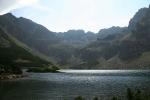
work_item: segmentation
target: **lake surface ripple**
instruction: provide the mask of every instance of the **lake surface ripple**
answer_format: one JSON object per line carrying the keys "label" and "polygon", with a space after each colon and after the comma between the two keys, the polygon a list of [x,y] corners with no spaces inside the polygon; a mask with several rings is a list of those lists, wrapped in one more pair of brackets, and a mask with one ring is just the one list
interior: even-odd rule
{"label": "lake surface ripple", "polygon": [[136,89],[142,89],[140,90],[147,92],[145,93],[150,93],[150,70],[59,70],[63,73],[28,73],[28,77],[25,77],[21,79],[11,80],[0,81],[0,100],[73,100],[73,98],[78,96],[80,95],[84,97],[88,100],[92,100],[93,97],[97,96],[102,99],[107,99],[112,97],[118,95],[122,97],[126,94],[126,90],[127,88]]}

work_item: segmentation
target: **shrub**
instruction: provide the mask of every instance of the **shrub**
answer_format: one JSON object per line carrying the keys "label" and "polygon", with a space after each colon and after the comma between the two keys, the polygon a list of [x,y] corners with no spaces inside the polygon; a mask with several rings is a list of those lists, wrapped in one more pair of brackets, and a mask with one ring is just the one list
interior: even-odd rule
{"label": "shrub", "polygon": [[79,96],[74,99],[75,100],[86,100],[81,96]]}

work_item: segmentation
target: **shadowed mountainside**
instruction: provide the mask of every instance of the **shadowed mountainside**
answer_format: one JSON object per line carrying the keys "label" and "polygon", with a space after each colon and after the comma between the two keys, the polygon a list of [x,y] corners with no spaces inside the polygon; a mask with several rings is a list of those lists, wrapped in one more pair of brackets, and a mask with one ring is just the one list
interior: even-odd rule
{"label": "shadowed mountainside", "polygon": [[150,37],[150,8],[143,8],[139,10],[131,20],[127,29],[124,30],[119,34],[108,35],[108,36],[102,39],[99,38],[98,40],[82,49],[81,48],[80,54],[79,54],[82,59],[84,59],[85,63],[83,63],[83,66],[89,66],[89,68],[93,68],[95,66],[99,68],[111,68],[111,69],[115,68],[119,68],[124,69],[124,68],[133,69],[138,68],[140,69],[145,68],[149,68],[150,62],[149,64],[150,52],[150,45],[149,41]]}
{"label": "shadowed mountainside", "polygon": [[66,32],[62,32],[58,33],[50,31],[45,27],[34,22],[28,19],[20,17],[21,18],[17,18],[10,13],[0,16],[0,27],[4,30],[6,30],[6,33],[11,35],[15,38],[22,43],[26,45],[30,48],[42,54],[43,58],[47,58],[56,63],[62,66],[62,68],[74,68],[93,69],[97,68],[104,69],[133,69],[137,68],[141,69],[145,68],[149,68],[150,62],[149,63],[150,53],[150,45],[149,41],[150,37],[150,8],[141,8],[130,21],[128,27],[113,27],[106,29],[102,29],[96,34],[92,32],[85,32],[82,30],[70,30]]}
{"label": "shadowed mountainside", "polygon": [[19,45],[19,41],[15,40],[16,39],[11,36],[5,33],[1,27],[0,29],[0,66],[3,65],[10,66],[27,67],[38,67],[48,65],[52,65],[52,63],[48,61],[47,60],[42,58],[42,57],[37,55],[37,53],[33,53],[34,51],[22,45],[24,44],[20,43]]}

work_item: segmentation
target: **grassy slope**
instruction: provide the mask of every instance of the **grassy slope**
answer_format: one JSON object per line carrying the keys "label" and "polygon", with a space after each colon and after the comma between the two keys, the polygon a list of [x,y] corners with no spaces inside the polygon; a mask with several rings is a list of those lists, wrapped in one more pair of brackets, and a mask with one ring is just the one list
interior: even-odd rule
{"label": "grassy slope", "polygon": [[149,61],[150,57],[150,52],[144,52],[141,56],[133,60],[128,61],[124,61],[120,60],[118,56],[116,56],[108,60],[103,59],[99,59],[99,64],[95,66],[97,66],[97,68],[106,69],[106,68],[109,69],[121,69],[119,68],[124,69],[149,69],[150,63],[150,59]]}
{"label": "grassy slope", "polygon": [[[4,43],[2,43],[7,45],[3,46],[1,44],[0,49],[0,64],[7,65],[16,65],[24,67],[35,66],[42,66],[50,64],[52,65],[52,63],[51,63],[48,61],[47,61],[41,57],[37,56],[36,53],[32,54],[31,52],[32,51],[28,49],[30,48],[26,48],[25,50],[25,46],[22,47],[21,43],[17,42],[19,43],[16,43],[17,39],[16,41],[15,38],[12,37],[7,34],[1,29],[0,28],[0,33],[1,39],[2,37],[5,41],[2,42],[4,42]],[[6,43],[5,42],[6,41],[8,42]]]}

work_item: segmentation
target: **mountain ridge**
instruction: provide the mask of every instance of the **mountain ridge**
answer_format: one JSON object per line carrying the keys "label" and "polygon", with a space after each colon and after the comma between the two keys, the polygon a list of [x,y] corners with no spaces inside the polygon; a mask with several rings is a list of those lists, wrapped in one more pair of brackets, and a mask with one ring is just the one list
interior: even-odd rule
{"label": "mountain ridge", "polygon": [[118,68],[125,69],[131,69],[138,68],[142,69],[145,68],[149,68],[149,64],[146,58],[149,58],[145,55],[149,55],[150,47],[149,41],[150,37],[149,32],[150,34],[150,28],[149,21],[150,17],[149,12],[150,14],[150,8],[141,8],[130,21],[128,27],[113,27],[106,29],[102,29],[97,33],[99,34],[95,34],[92,32],[84,32],[84,30],[70,30],[66,32],[58,32],[60,33],[50,31],[46,28],[45,27],[25,18],[17,18],[10,14],[5,14],[7,15],[0,16],[0,26],[6,29],[7,31],[21,42],[22,42],[31,48],[44,55],[47,56],[53,60],[56,61],[57,64],[62,66],[62,68],[76,68],[91,69],[95,68],[102,69],[104,68],[109,69],[120,69]]}

